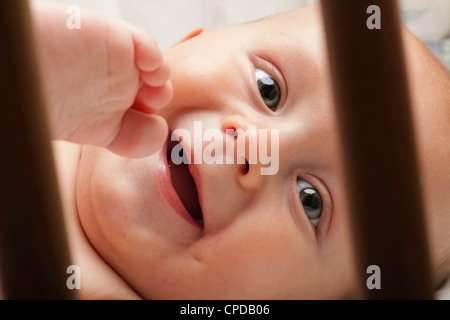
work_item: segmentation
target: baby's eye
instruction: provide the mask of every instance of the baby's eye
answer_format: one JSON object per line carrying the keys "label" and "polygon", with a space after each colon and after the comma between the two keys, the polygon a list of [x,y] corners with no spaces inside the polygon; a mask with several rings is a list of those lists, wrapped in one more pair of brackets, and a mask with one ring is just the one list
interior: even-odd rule
{"label": "baby's eye", "polygon": [[311,185],[307,182],[298,178],[297,181],[297,188],[302,206],[303,206],[304,210],[314,227],[318,227],[317,226],[322,215],[323,205],[322,198],[319,192]]}
{"label": "baby's eye", "polygon": [[257,86],[261,96],[265,104],[271,111],[275,112],[277,109],[281,99],[281,92],[280,87],[275,79],[269,74],[262,69],[256,68],[255,70]]}

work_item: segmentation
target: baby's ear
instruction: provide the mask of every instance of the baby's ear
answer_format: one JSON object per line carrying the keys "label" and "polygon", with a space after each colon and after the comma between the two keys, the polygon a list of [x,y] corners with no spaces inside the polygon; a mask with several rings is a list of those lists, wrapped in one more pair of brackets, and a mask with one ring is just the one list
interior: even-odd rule
{"label": "baby's ear", "polygon": [[182,43],[188,40],[196,37],[209,29],[201,27],[196,29],[190,33],[183,39],[176,44],[178,44]]}

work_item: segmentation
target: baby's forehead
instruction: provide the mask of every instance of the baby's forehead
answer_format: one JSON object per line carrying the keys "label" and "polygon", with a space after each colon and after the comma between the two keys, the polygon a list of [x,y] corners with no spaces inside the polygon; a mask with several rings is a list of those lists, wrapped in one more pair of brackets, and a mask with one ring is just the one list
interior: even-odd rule
{"label": "baby's forehead", "polygon": [[247,24],[241,27],[248,28],[248,41],[255,44],[256,47],[263,46],[275,53],[286,58],[293,57],[297,54],[302,53],[312,58],[322,60],[321,58],[325,50],[325,35],[321,9],[319,5],[316,5],[267,17]]}
{"label": "baby's forehead", "polygon": [[322,21],[322,13],[320,5],[315,5],[291,11],[281,13],[270,16],[251,22],[262,27],[274,28],[276,30],[282,30],[286,31],[288,30],[294,33],[301,31],[306,28],[321,27],[323,22]]}
{"label": "baby's forehead", "polygon": [[[262,27],[267,36],[275,35],[275,38],[280,37],[290,38],[292,47],[297,47],[294,42],[303,42],[300,48],[297,49],[310,51],[309,49],[316,53],[321,50],[326,50],[325,41],[325,33],[321,5],[314,5],[295,10],[281,13],[260,19],[249,24],[256,27],[255,33]],[[429,68],[432,68],[439,77],[441,81],[448,83],[449,73],[436,58],[416,36],[402,24],[405,56],[411,61],[409,67],[414,64],[425,65]]]}

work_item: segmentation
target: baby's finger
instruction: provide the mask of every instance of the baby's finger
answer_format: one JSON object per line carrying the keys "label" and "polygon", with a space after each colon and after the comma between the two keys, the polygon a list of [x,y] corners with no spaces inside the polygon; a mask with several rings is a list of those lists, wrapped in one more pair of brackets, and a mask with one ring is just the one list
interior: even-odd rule
{"label": "baby's finger", "polygon": [[162,53],[154,41],[153,43],[143,42],[136,47],[136,64],[140,70],[148,72],[153,71],[159,67],[163,63],[163,58]]}
{"label": "baby's finger", "polygon": [[168,138],[168,126],[165,120],[158,116],[145,114],[136,110],[129,109],[122,120],[121,127],[116,137],[107,149],[121,156],[132,158],[143,158],[151,155],[160,149]]}
{"label": "baby's finger", "polygon": [[141,74],[141,78],[148,86],[157,87],[163,86],[170,78],[170,67],[168,62],[164,59],[162,64],[160,67],[153,71],[149,72],[142,72]]}
{"label": "baby's finger", "polygon": [[152,87],[145,85],[141,88],[139,92],[136,100],[140,102],[139,105],[134,105],[133,108],[141,111],[149,113],[153,113],[167,105],[171,101],[173,94],[173,89],[172,84],[170,81],[162,86],[158,87]]}
{"label": "baby's finger", "polygon": [[141,70],[146,72],[150,72],[155,70],[161,66],[163,62],[163,55],[161,51],[158,46],[157,42],[148,34],[144,31],[136,27],[133,27],[132,30],[135,43],[135,56],[137,67]]}

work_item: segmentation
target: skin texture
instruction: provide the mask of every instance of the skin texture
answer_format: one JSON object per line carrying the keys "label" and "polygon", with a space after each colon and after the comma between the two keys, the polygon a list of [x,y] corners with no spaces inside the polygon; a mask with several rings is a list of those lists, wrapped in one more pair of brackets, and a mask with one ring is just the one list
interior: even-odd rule
{"label": "skin texture", "polygon": [[[159,173],[165,155],[164,148],[149,157],[137,159],[126,158],[101,147],[58,142],[54,145],[73,263],[82,269],[82,298],[127,299],[139,298],[152,299],[186,298],[191,299],[327,299],[358,298],[358,284],[354,278],[353,256],[339,146],[324,38],[319,7],[313,7],[238,26],[204,32],[167,50],[165,57],[171,69],[172,101],[156,114],[164,119],[169,129],[184,128],[192,132],[194,121],[202,121],[204,130],[212,128],[221,130],[224,139],[232,139],[225,131],[231,128],[279,129],[280,134],[278,174],[270,176],[260,176],[260,164],[240,165],[194,165],[190,167],[196,182],[204,217],[204,226],[196,225],[181,217],[165,198]],[[450,189],[448,164],[449,158],[449,76],[418,40],[405,31],[405,42],[416,126],[434,268],[437,282],[449,272]],[[324,204],[322,217],[317,228],[312,225],[299,199],[296,185],[297,177],[311,184],[321,195]],[[276,79],[283,91],[280,107],[275,113],[268,109],[258,94],[255,78],[255,68],[263,69]],[[80,143],[69,136],[63,140]],[[133,99],[127,104],[120,105],[126,111]],[[145,150],[146,144],[141,140],[139,145]],[[155,142],[149,136],[149,146]]]}
{"label": "skin texture", "polygon": [[[226,138],[226,128],[260,128],[280,130],[280,169],[275,176],[259,176],[258,164],[250,166],[248,172],[239,165],[192,165],[204,217],[204,228],[194,226],[178,216],[164,198],[158,183],[159,154],[140,160],[124,159],[99,148],[83,147],[77,179],[77,202],[80,221],[90,242],[107,264],[116,272],[142,297],[147,299],[184,298],[319,299],[357,297],[357,284],[354,278],[352,252],[333,103],[319,10],[315,7],[239,26],[206,32],[168,50],[166,56],[171,65],[174,96],[170,104],[158,113],[167,120],[170,131],[179,128],[193,129],[193,121],[203,120],[203,129],[220,128]],[[448,94],[448,75],[414,37],[405,31],[405,41],[412,88],[420,155],[436,280],[448,273],[449,238],[448,168],[439,164],[448,162]],[[284,95],[280,109],[273,114],[258,97],[254,77],[254,67],[262,68],[276,76]],[[324,209],[319,226],[315,229],[302,208],[295,185],[297,176],[313,185],[322,195]]]}

